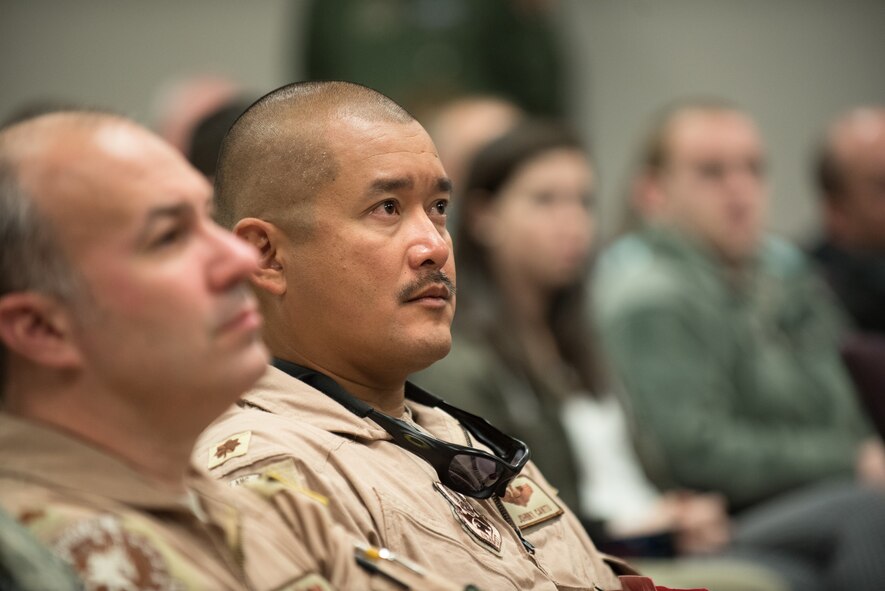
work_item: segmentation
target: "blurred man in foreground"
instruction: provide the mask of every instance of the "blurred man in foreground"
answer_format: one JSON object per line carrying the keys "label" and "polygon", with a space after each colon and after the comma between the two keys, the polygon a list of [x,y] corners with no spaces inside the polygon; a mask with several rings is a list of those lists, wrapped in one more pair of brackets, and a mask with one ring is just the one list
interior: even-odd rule
{"label": "blurred man in foreground", "polygon": [[[76,570],[89,589],[331,589],[329,582],[348,588],[392,588],[388,581],[377,581],[357,566],[350,537],[332,527],[321,503],[294,488],[267,481],[253,483],[255,491],[231,491],[197,475],[184,487],[192,446],[199,432],[263,373],[268,356],[259,334],[261,319],[245,281],[258,262],[253,250],[211,221],[212,193],[209,184],[163,141],[133,123],[117,116],[87,112],[60,112],[24,121],[0,132],[0,342],[2,346],[0,434],[0,504]],[[379,563],[373,554],[362,558]]]}

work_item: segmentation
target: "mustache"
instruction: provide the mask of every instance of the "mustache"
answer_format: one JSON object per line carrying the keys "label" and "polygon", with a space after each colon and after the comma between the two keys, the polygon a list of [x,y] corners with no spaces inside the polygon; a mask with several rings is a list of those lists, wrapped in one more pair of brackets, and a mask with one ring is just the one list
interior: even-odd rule
{"label": "mustache", "polygon": [[428,273],[415,281],[405,286],[400,290],[399,295],[400,301],[408,301],[412,299],[421,291],[430,285],[442,284],[447,289],[449,298],[453,297],[456,293],[456,288],[455,284],[443,270],[436,270]]}

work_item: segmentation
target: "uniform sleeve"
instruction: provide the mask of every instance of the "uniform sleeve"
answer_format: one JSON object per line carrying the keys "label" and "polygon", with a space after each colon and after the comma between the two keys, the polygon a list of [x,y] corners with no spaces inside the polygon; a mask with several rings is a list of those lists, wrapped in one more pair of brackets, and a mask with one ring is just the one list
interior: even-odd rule
{"label": "uniform sleeve", "polygon": [[610,361],[628,393],[642,436],[655,442],[673,478],[683,486],[721,491],[736,505],[747,504],[769,495],[839,472],[851,471],[857,440],[842,429],[793,426],[782,423],[770,425],[758,420],[744,420],[731,408],[737,399],[731,371],[717,358],[716,349],[698,327],[690,303],[645,300],[622,308],[602,319],[600,327]]}

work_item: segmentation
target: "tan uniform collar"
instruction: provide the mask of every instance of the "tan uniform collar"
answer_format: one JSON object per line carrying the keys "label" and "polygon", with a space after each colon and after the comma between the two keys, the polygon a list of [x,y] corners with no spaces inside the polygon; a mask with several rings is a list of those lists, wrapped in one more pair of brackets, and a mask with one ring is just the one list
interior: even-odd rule
{"label": "tan uniform collar", "polygon": [[42,483],[56,489],[68,489],[74,494],[105,497],[129,505],[150,509],[168,509],[187,510],[187,498],[162,489],[119,459],[81,440],[44,425],[0,412],[0,474],[36,483]]}
{"label": "tan uniform collar", "polygon": [[[297,416],[307,419],[312,425],[329,432],[370,441],[392,439],[386,431],[371,420],[358,417],[320,391],[270,365],[263,377],[241,400],[248,405],[282,416]],[[411,414],[410,420],[434,435],[451,442],[463,443],[464,437],[451,428],[454,420],[442,411],[407,400],[406,404]]]}

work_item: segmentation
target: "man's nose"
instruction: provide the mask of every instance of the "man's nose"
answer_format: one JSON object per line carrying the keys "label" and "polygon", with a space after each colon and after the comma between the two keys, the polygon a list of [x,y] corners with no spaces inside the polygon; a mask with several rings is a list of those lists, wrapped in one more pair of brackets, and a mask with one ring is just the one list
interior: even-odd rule
{"label": "man's nose", "polygon": [[211,221],[207,231],[212,247],[212,256],[210,261],[209,278],[212,288],[219,290],[224,290],[239,284],[247,279],[258,267],[259,255],[253,246],[238,238],[233,234],[217,225]]}
{"label": "man's nose", "polygon": [[410,234],[408,256],[409,263],[412,268],[430,268],[435,269],[443,267],[451,255],[451,245],[445,227],[435,224],[428,216],[423,212],[415,216],[409,228]]}

